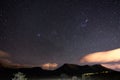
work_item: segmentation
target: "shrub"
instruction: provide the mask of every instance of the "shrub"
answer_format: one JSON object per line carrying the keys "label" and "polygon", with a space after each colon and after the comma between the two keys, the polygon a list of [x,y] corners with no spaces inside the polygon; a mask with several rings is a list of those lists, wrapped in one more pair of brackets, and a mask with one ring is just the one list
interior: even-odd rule
{"label": "shrub", "polygon": [[29,79],[25,78],[25,75],[23,73],[19,72],[15,74],[14,73],[14,78],[11,79],[14,80],[27,80]]}

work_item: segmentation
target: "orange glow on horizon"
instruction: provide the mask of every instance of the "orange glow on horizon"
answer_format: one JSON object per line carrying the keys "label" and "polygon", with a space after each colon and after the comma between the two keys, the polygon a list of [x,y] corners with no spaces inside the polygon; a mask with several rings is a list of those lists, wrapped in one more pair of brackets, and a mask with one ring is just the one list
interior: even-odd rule
{"label": "orange glow on horizon", "polygon": [[51,70],[53,70],[57,68],[58,66],[58,64],[54,63],[47,63],[42,65],[41,64],[42,69]]}

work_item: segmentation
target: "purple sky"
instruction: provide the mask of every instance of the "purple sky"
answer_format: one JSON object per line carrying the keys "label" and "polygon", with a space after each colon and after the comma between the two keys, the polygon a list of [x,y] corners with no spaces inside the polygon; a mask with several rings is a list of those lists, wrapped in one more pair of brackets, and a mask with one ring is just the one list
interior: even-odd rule
{"label": "purple sky", "polygon": [[23,64],[38,65],[42,64],[47,63],[47,62],[60,64],[69,63],[79,64],[79,61],[80,57],[89,53],[114,49],[120,47],[120,1],[118,0],[0,0],[0,50],[4,51],[10,54],[10,58],[13,62]]}

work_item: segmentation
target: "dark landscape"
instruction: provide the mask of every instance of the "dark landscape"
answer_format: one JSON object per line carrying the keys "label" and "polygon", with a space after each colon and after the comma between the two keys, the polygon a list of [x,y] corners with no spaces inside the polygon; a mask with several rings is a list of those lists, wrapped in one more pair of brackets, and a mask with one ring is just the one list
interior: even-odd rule
{"label": "dark landscape", "polygon": [[25,77],[29,79],[27,80],[36,80],[47,79],[45,80],[49,79],[47,80],[52,79],[59,79],[57,78],[61,79],[63,78],[66,79],[71,78],[71,80],[73,76],[75,76],[80,79],[82,79],[82,78],[84,74],[85,78],[89,78],[91,79],[93,78],[95,80],[107,80],[105,79],[112,80],[119,80],[120,78],[120,72],[114,71],[110,69],[103,67],[100,65],[95,65],[89,66],[87,65],[81,66],[73,64],[65,64],[55,70],[43,70],[43,69],[39,67],[27,68],[6,68],[1,66],[0,69],[0,79],[7,80],[9,80],[13,78],[15,73],[16,73],[20,72],[25,74],[27,76]]}

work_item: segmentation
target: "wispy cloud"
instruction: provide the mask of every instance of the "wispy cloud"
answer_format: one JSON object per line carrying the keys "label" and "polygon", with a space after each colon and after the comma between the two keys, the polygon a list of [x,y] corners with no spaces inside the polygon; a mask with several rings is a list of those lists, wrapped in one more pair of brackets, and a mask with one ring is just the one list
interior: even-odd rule
{"label": "wispy cloud", "polygon": [[10,57],[10,56],[7,52],[0,50],[0,58],[3,58]]}
{"label": "wispy cloud", "polygon": [[50,70],[56,69],[58,66],[58,64],[54,63],[46,63],[39,66],[38,65],[34,65],[22,64],[16,63],[9,59],[13,56],[8,53],[4,51],[0,50],[0,66],[12,68],[25,68],[38,67],[42,67],[43,69]]}
{"label": "wispy cloud", "polygon": [[109,64],[101,64],[102,66],[115,70],[120,71],[120,63],[113,63]]}
{"label": "wispy cloud", "polygon": [[106,67],[109,68],[117,70],[120,70],[120,48],[116,49],[107,51],[99,52],[92,53],[85,56],[80,59],[80,64],[86,65],[86,64],[90,65],[97,64],[101,64]]}
{"label": "wispy cloud", "polygon": [[11,59],[10,61],[10,59],[12,56],[8,53],[4,51],[0,50],[0,65],[4,67],[18,68],[28,67],[26,68],[31,67],[33,67],[31,65],[23,64],[14,63]]}

